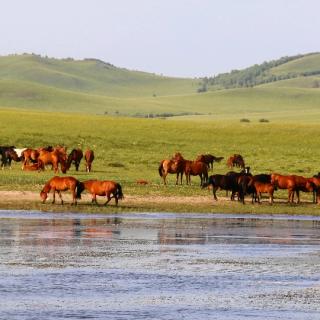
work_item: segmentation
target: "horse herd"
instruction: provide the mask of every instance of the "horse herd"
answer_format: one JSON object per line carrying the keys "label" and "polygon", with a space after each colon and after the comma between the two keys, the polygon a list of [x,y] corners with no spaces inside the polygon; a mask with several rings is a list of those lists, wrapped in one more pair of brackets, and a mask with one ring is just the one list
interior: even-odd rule
{"label": "horse herd", "polygon": [[[213,169],[213,162],[220,163],[224,158],[206,154],[199,155],[195,161],[184,159],[181,153],[177,153],[170,159],[162,160],[158,169],[160,177],[162,177],[164,185],[167,185],[166,178],[168,174],[176,174],[176,184],[181,183],[185,174],[187,184],[191,184],[191,176],[199,176],[201,188],[211,187],[214,199],[218,200],[216,193],[219,190],[231,191],[231,201],[236,198],[244,204],[246,195],[250,195],[252,204],[255,200],[260,203],[262,194],[268,193],[270,205],[274,200],[274,190],[283,189],[288,189],[288,202],[293,204],[295,195],[300,204],[300,192],[309,192],[313,194],[313,203],[320,203],[320,173],[308,178],[296,175],[281,175],[276,173],[251,175],[250,167],[246,167],[243,157],[237,153],[228,158],[227,163],[228,168],[241,167],[241,172],[230,171],[225,174],[214,174],[209,177],[208,172]],[[77,172],[79,169],[81,160],[84,156],[86,164],[86,171],[90,173],[94,156],[94,152],[88,148],[83,154],[81,148],[73,149],[68,156],[65,146],[51,146],[34,149],[29,148],[17,149],[13,146],[0,146],[1,164],[2,169],[11,165],[12,161],[22,162],[22,169],[26,171],[43,171],[47,165],[51,165],[55,173],[59,172],[59,165],[64,174],[70,169],[73,163]],[[73,204],[77,204],[77,199],[81,199],[81,193],[85,190],[91,194],[93,203],[97,203],[96,196],[107,196],[106,205],[113,197],[117,206],[118,200],[123,198],[122,187],[118,182],[103,180],[88,180],[82,182],[73,177],[64,177],[54,176],[45,185],[40,194],[43,204],[46,200],[49,192],[53,190],[53,203],[55,203],[55,196],[57,192],[63,205],[61,191],[71,190]]]}
{"label": "horse herd", "polygon": [[80,163],[83,157],[84,157],[86,165],[86,171],[90,173],[94,157],[94,153],[92,149],[87,149],[84,154],[81,148],[73,149],[68,156],[66,147],[64,147],[59,145],[55,147],[49,146],[35,149],[29,148],[18,149],[13,146],[0,146],[1,164],[1,168],[4,169],[11,166],[12,161],[22,162],[22,170],[27,171],[43,171],[47,165],[51,165],[55,173],[59,172],[59,165],[63,173],[66,173],[70,168],[72,164],[74,164],[77,172],[79,169]]}
{"label": "horse herd", "polygon": [[256,202],[260,203],[262,194],[268,193],[270,205],[274,202],[274,191],[281,189],[288,189],[288,203],[294,203],[294,196],[297,195],[297,203],[300,203],[300,192],[310,192],[313,196],[313,203],[320,203],[320,173],[308,178],[296,175],[282,175],[277,173],[252,175],[250,172],[250,167],[246,167],[243,157],[239,154],[235,154],[229,157],[227,161],[228,168],[237,167],[243,169],[239,172],[230,171],[225,174],[215,174],[208,177],[208,170],[213,168],[213,162],[220,162],[224,157],[218,157],[208,154],[198,156],[195,161],[185,160],[181,153],[177,153],[170,159],[161,160],[158,171],[161,178],[166,186],[166,176],[170,173],[176,174],[176,184],[178,184],[180,176],[180,184],[182,184],[182,177],[184,173],[186,177],[186,183],[190,185],[190,175],[200,176],[200,184],[202,188],[211,187],[213,192],[214,199],[218,200],[216,193],[219,190],[231,191],[231,200],[235,200],[235,197],[244,204],[246,195],[252,195],[252,203]]}
{"label": "horse herd", "polygon": [[[91,172],[92,168],[92,163],[94,159],[94,153],[91,149],[87,149],[84,154],[80,148],[74,149],[68,155],[65,147],[61,146],[54,147],[50,146],[34,149],[28,148],[18,149],[13,146],[0,146],[1,164],[2,169],[8,166],[11,168],[11,161],[22,162],[22,170],[27,171],[43,171],[47,165],[51,165],[55,173],[59,172],[59,164],[61,169],[62,173],[66,173],[70,168],[73,163],[77,172],[83,157],[85,160],[85,167],[87,172]],[[75,178],[70,176],[65,177],[53,176],[44,186],[40,194],[43,203],[45,203],[49,192],[53,191],[53,199],[52,203],[55,203],[56,192],[60,198],[63,205],[62,191],[70,190],[72,197],[72,204],[77,204],[77,199],[81,199],[81,193],[85,190],[91,194],[92,198],[92,202],[97,204],[96,196],[106,196],[107,200],[105,205],[109,203],[113,197],[117,206],[118,200],[123,198],[121,185],[113,181],[103,180],[89,180],[81,182]]]}

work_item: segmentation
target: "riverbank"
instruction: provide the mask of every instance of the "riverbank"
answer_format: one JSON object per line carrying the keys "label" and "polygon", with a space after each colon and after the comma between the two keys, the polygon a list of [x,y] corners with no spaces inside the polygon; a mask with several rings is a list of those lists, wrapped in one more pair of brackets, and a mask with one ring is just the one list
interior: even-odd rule
{"label": "riverbank", "polygon": [[97,213],[130,212],[151,212],[216,213],[236,213],[259,214],[279,214],[302,215],[320,215],[320,206],[312,203],[310,196],[303,199],[301,204],[288,204],[284,198],[276,198],[274,204],[270,205],[267,198],[264,198],[261,204],[252,204],[250,198],[247,198],[245,206],[237,201],[231,201],[224,196],[219,196],[219,201],[214,201],[211,192],[204,195],[185,196],[144,195],[126,194],[123,200],[119,201],[119,206],[116,207],[113,200],[106,206],[103,205],[106,201],[104,197],[98,197],[99,206],[91,204],[91,197],[87,194],[83,194],[76,207],[71,205],[71,197],[68,192],[63,193],[64,205],[60,205],[60,199],[56,195],[56,204],[52,204],[52,193],[45,204],[42,203],[38,192],[28,191],[1,191],[0,193],[0,209],[31,210],[38,210],[46,212],[74,212]]}

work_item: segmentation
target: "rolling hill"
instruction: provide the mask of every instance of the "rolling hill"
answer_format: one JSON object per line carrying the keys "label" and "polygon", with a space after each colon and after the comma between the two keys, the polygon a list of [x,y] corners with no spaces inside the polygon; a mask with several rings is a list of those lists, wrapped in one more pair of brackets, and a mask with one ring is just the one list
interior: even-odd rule
{"label": "rolling hill", "polygon": [[[246,117],[253,120],[263,118],[277,120],[307,120],[312,121],[320,119],[320,53],[292,56],[253,66],[243,70],[237,70],[211,78],[199,79],[174,78],[120,68],[96,59],[87,59],[79,61],[71,59],[55,59],[32,54],[14,55],[0,57],[0,107],[48,111],[68,112],[149,117],[178,115],[190,118],[234,119]],[[205,86],[205,90],[200,90]]]}

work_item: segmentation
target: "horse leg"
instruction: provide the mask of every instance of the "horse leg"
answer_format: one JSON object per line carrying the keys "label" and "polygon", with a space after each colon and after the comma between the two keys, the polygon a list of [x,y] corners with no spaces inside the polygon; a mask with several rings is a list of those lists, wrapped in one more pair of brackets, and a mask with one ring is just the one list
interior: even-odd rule
{"label": "horse leg", "polygon": [[[299,190],[296,190],[297,200],[297,204],[301,203],[300,202],[300,194]],[[292,200],[292,202],[293,202],[293,201]]]}
{"label": "horse leg", "polygon": [[111,198],[109,193],[107,193],[106,192],[107,200],[104,205],[106,206],[109,202],[110,202]]}
{"label": "horse leg", "polygon": [[269,201],[271,206],[273,203],[273,192],[270,192],[269,196],[270,195]]}
{"label": "horse leg", "polygon": [[61,191],[57,191],[58,194],[61,201],[61,205],[65,204],[64,203],[64,200],[63,202]]}
{"label": "horse leg", "polygon": [[212,191],[213,189],[213,192],[214,200],[218,201],[218,199],[216,195],[216,192],[218,188],[217,188],[213,186]]}
{"label": "horse leg", "polygon": [[77,205],[76,194],[75,187],[72,191],[72,195],[73,199],[72,205]]}
{"label": "horse leg", "polygon": [[56,203],[55,202],[55,193],[56,191],[54,187],[53,189],[53,199],[52,204]]}
{"label": "horse leg", "polygon": [[163,173],[163,175],[162,176],[164,185],[167,185],[166,180],[167,173]]}
{"label": "horse leg", "polygon": [[98,205],[98,203],[96,198],[96,194],[92,194],[92,203],[94,203]]}
{"label": "horse leg", "polygon": [[114,195],[115,201],[115,205],[118,206],[118,199],[117,195]]}

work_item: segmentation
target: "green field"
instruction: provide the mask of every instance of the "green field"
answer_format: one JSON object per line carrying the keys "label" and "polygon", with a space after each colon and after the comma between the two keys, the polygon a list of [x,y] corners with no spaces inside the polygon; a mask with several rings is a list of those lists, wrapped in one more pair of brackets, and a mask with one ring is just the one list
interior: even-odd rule
{"label": "green field", "polygon": [[[79,174],[73,168],[67,173],[83,180],[90,178],[118,180],[122,185],[125,194],[140,196],[209,196],[208,190],[199,189],[199,177],[194,177],[192,186],[175,186],[173,174],[168,177],[169,187],[163,187],[157,170],[160,161],[179,151],[188,159],[194,159],[199,153],[207,153],[227,157],[234,153],[241,153],[254,174],[277,172],[311,176],[319,171],[319,156],[318,139],[320,128],[317,124],[275,121],[268,123],[241,123],[237,120],[223,121],[171,121],[160,119],[140,119],[72,114],[45,113],[16,110],[15,111],[1,109],[0,114],[1,125],[0,132],[0,145],[14,145],[18,147],[35,147],[60,144],[67,145],[69,152],[74,147],[91,148],[95,151],[96,158],[93,164],[93,172],[89,174],[85,172],[83,162]],[[198,205],[190,207],[181,205],[172,208],[164,204],[161,206],[157,205],[147,210],[225,212],[231,211],[246,212],[302,213],[317,213],[319,209],[311,204],[298,206],[274,205],[271,210],[269,206],[244,206],[237,204],[212,207]],[[41,173],[21,172],[20,164],[15,163],[12,170],[2,170],[0,176],[0,190],[27,190],[39,192],[44,183],[54,174],[49,170]],[[224,173],[228,171],[224,162],[215,166],[214,173]],[[150,183],[148,187],[136,185],[136,179],[147,179]],[[287,194],[277,191],[278,197],[285,199]],[[305,195],[304,199],[310,200],[312,195]],[[136,207],[134,209],[139,211],[147,209]],[[52,210],[52,206],[48,205],[47,210]]]}

